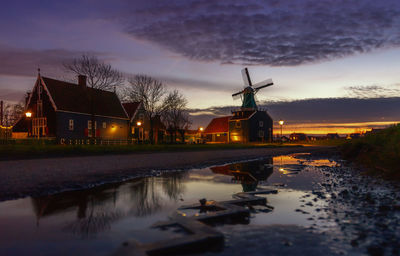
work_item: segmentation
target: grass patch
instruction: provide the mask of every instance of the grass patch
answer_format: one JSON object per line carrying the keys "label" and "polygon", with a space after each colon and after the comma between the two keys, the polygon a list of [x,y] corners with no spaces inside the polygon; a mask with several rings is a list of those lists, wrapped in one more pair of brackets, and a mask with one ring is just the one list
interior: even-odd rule
{"label": "grass patch", "polygon": [[286,146],[294,146],[296,145],[274,144],[271,143],[267,144],[170,144],[148,145],[150,144],[140,145],[135,144],[129,145],[62,145],[24,144],[0,145],[0,160],[21,159],[57,157],[80,156],[107,155],[112,154],[146,153],[155,152],[177,152],[192,151],[213,150],[236,149],[261,148],[269,148]]}
{"label": "grass patch", "polygon": [[364,167],[372,174],[378,174],[386,177],[400,179],[400,124],[396,125],[375,133],[369,134],[362,138],[352,140],[344,144],[340,148],[344,159],[350,160]]}

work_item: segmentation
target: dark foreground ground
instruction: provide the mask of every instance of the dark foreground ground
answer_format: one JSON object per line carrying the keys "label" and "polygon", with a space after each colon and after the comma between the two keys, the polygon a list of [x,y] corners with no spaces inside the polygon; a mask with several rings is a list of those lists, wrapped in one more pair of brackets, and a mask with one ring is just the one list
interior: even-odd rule
{"label": "dark foreground ground", "polygon": [[106,183],[122,181],[128,179],[141,176],[152,175],[160,170],[175,169],[185,169],[236,161],[254,159],[267,156],[306,152],[330,152],[335,151],[335,147],[312,146],[314,147],[287,147],[265,148],[234,149],[181,152],[143,153],[116,155],[111,155],[76,157],[20,160],[0,161],[0,201],[30,196],[36,196],[50,194],[63,191],[80,189]]}

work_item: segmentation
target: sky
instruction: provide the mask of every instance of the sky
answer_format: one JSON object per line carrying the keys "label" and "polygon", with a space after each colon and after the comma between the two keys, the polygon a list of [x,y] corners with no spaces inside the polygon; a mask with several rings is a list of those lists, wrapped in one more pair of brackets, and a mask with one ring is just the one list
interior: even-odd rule
{"label": "sky", "polygon": [[39,66],[43,76],[62,78],[66,75],[61,64],[84,54],[95,55],[128,75],[145,74],[161,79],[170,89],[178,89],[187,97],[193,116],[193,126],[205,126],[213,116],[227,115],[233,107],[240,106],[241,102],[232,100],[231,94],[244,88],[240,69],[248,67],[253,83],[272,78],[274,85],[259,91],[257,97],[259,105],[267,109],[275,120],[286,119],[287,132],[316,130],[316,124],[328,124],[330,131],[341,128],[342,133],[390,124],[400,120],[398,112],[400,92],[400,2],[396,0],[278,0],[217,1],[213,0],[113,0],[84,0],[54,1],[16,0],[2,3],[0,17],[0,100],[19,101],[25,92],[33,87]]}

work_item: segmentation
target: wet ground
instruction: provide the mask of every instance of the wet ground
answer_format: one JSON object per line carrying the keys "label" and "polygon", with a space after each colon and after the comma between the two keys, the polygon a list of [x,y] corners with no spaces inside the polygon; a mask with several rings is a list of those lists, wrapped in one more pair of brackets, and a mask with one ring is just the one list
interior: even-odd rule
{"label": "wet ground", "polygon": [[109,185],[78,191],[61,193],[42,197],[36,197],[0,202],[0,255],[93,255],[110,255],[126,240],[132,238],[143,243],[153,242],[168,237],[179,237],[185,234],[161,231],[149,227],[156,221],[164,221],[181,206],[196,203],[202,198],[219,201],[232,199],[234,193],[251,191],[268,188],[278,189],[278,193],[265,195],[272,211],[255,208],[248,223],[233,225],[218,225],[214,227],[225,235],[225,245],[222,251],[206,253],[212,255],[322,255],[398,255],[400,247],[400,189],[397,184],[366,177],[349,168],[342,166],[341,162],[322,158],[317,159],[307,154],[300,154],[289,156],[282,156],[253,161],[186,171],[154,172],[154,177],[141,178],[122,183]]}

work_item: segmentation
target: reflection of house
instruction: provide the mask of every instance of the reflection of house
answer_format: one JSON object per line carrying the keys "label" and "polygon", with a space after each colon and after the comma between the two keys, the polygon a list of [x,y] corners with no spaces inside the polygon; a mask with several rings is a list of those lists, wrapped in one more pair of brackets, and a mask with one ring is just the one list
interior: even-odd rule
{"label": "reflection of house", "polygon": [[110,139],[126,139],[128,131],[128,117],[116,94],[112,92],[91,88],[86,86],[86,76],[79,76],[78,84],[71,83],[44,77],[43,78],[39,73],[32,92],[27,100],[26,109],[26,113],[31,113],[30,117],[24,116],[13,126],[13,131],[20,132],[28,132],[29,136],[40,137],[56,137],[60,142],[75,143],[82,143],[83,139],[91,138],[94,133],[95,138]]}
{"label": "reflection of house", "polygon": [[[129,103],[124,103],[122,104],[126,111],[128,115],[130,120],[129,125],[129,138],[139,141],[143,142],[144,141],[149,141],[150,137],[150,132],[151,128],[149,119],[146,115],[146,112],[141,102],[131,102]],[[164,125],[161,121],[160,116],[156,116],[153,121],[153,138],[155,143],[159,143],[164,141],[165,134],[165,130],[166,130]]]}
{"label": "reflection of house", "polygon": [[241,183],[243,188],[243,192],[254,191],[257,186],[259,181],[266,181],[273,172],[273,165],[272,167],[273,161],[271,157],[265,161],[259,162],[258,161],[252,162],[248,162],[232,164],[220,166],[211,167],[212,172],[220,174],[225,175],[233,176],[232,180],[235,182]]}
{"label": "reflection of house", "polygon": [[258,110],[241,108],[243,109],[234,112],[232,117],[229,121],[229,126],[230,142],[241,142],[245,143],[252,142],[270,142],[272,139],[272,133],[273,121],[266,111],[262,111]]}
{"label": "reflection of house", "polygon": [[204,134],[208,142],[214,142],[225,143],[229,142],[229,135],[228,137],[229,131],[229,122],[230,116],[226,116],[224,117],[214,118],[209,124],[204,131]]}
{"label": "reflection of house", "polygon": [[307,135],[303,133],[291,133],[289,137],[290,141],[307,141],[308,139]]}

